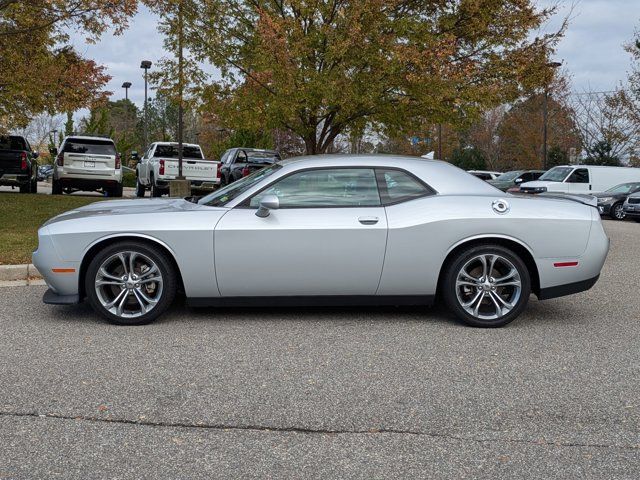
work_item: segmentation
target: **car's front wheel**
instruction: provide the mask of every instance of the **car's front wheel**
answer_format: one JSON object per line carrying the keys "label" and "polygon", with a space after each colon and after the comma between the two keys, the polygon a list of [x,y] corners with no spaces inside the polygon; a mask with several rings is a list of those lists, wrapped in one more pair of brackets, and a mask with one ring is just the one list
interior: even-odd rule
{"label": "car's front wheel", "polygon": [[516,319],[526,306],[531,292],[530,276],[526,266],[519,256],[512,251],[499,245],[481,245],[462,251],[451,260],[445,268],[442,286],[443,297],[448,307],[466,324],[478,327],[499,327],[507,324]]}
{"label": "car's front wheel", "polygon": [[626,215],[623,208],[623,203],[619,202],[620,203],[617,203],[611,207],[611,217],[616,220],[622,220],[624,219]]}
{"label": "car's front wheel", "polygon": [[90,261],[85,278],[85,290],[89,302],[96,311],[111,323],[122,325],[140,325],[152,322],[169,308],[175,296],[177,283],[177,275],[172,262],[164,252],[156,247],[141,242],[127,241],[114,244],[101,251]]}
{"label": "car's front wheel", "polygon": [[136,192],[136,197],[141,198],[145,196],[145,193],[146,189],[140,182],[140,181],[139,177],[136,177],[136,189],[135,194]]}

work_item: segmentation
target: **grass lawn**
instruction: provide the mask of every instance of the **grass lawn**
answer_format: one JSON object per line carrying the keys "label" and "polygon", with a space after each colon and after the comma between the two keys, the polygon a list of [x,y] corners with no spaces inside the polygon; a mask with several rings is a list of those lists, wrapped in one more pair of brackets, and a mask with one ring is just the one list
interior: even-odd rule
{"label": "grass lawn", "polygon": [[59,196],[31,194],[8,193],[2,192],[0,196],[0,264],[22,264],[31,262],[31,255],[37,246],[37,230],[48,219],[60,213],[97,201],[105,199],[98,197],[82,197],[63,195]]}

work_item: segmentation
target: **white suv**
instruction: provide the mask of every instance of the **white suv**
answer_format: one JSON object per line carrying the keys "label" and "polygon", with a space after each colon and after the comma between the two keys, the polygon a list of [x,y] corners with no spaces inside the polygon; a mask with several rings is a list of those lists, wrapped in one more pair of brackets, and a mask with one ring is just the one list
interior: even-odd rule
{"label": "white suv", "polygon": [[52,182],[52,194],[70,193],[76,190],[91,191],[101,190],[108,196],[121,197],[123,192],[122,183],[122,169],[121,160],[113,141],[109,138],[94,136],[70,136],[65,138],[59,148],[53,152],[56,156]]}

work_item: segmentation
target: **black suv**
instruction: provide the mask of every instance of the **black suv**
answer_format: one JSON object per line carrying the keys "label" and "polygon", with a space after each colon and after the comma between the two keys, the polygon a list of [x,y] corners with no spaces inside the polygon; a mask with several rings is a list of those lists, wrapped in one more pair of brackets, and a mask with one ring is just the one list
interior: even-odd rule
{"label": "black suv", "polygon": [[38,156],[38,152],[33,151],[27,140],[21,136],[8,135],[10,136],[0,136],[0,186],[6,186],[19,187],[20,193],[37,193],[37,183],[38,165],[35,160]]}
{"label": "black suv", "polygon": [[616,220],[622,220],[625,218],[626,214],[623,206],[627,198],[630,195],[640,191],[640,182],[630,182],[617,185],[603,192],[593,194],[598,199],[598,208],[601,215],[606,215]]}
{"label": "black suv", "polygon": [[228,150],[222,155],[221,159],[220,178],[221,186],[227,185],[258,170],[271,165],[281,159],[277,151],[249,148],[233,148]]}

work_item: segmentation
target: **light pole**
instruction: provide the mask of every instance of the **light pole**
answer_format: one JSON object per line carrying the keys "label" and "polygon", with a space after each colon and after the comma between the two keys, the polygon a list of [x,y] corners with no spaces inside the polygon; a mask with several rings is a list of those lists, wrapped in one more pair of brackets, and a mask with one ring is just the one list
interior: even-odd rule
{"label": "light pole", "polygon": [[141,63],[140,68],[144,69],[144,124],[144,150],[146,150],[148,143],[148,106],[147,108],[148,100],[147,94],[148,90],[148,70],[151,66],[152,62],[144,59]]}
{"label": "light pole", "polygon": [[[543,169],[547,171],[548,157],[548,103],[548,99],[550,91],[550,83],[546,84],[543,99],[543,150],[542,154],[543,158]],[[552,69],[560,68],[563,65],[559,62],[549,62],[546,66]]]}
{"label": "light pole", "polygon": [[128,89],[132,86],[131,82],[124,82],[121,87],[125,89],[125,100],[128,100]]}

